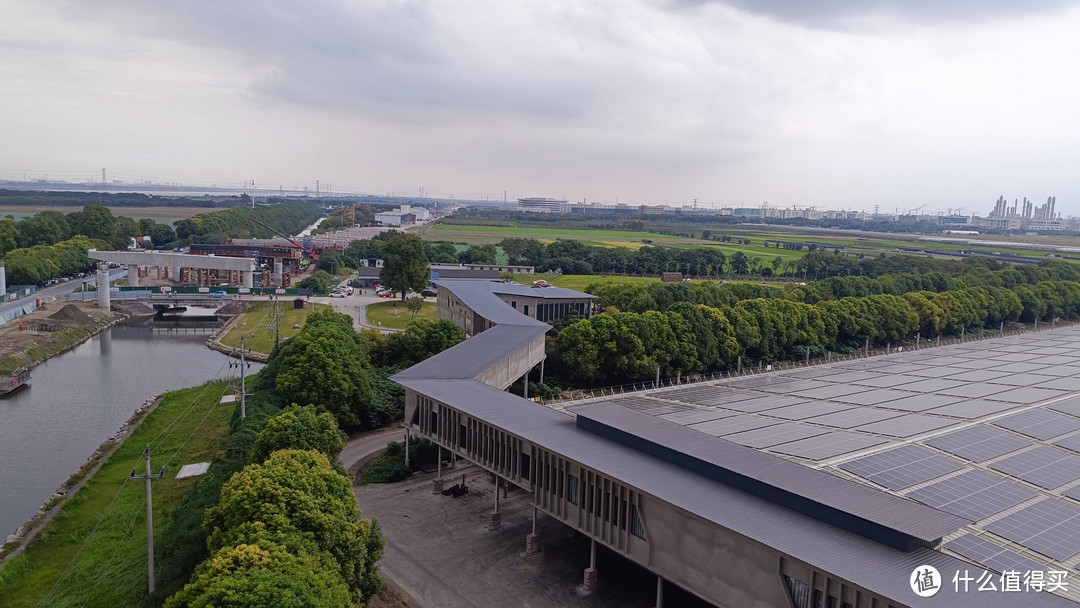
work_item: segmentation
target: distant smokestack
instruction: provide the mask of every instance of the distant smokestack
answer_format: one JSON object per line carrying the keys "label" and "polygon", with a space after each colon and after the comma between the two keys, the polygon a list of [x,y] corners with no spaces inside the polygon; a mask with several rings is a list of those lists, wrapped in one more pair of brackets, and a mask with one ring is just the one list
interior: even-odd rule
{"label": "distant smokestack", "polygon": [[4,260],[0,259],[0,295],[6,294],[6,271],[5,264]]}

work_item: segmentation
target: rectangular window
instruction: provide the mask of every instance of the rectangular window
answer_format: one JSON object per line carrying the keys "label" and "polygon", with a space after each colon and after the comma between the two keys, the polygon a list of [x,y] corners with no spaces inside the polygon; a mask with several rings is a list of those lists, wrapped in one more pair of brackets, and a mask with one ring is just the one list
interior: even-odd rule
{"label": "rectangular window", "polygon": [[579,478],[571,475],[568,476],[567,491],[567,500],[572,504],[578,505]]}
{"label": "rectangular window", "polygon": [[526,480],[530,480],[530,461],[531,459],[529,454],[523,452],[521,453],[520,462],[521,477]]}
{"label": "rectangular window", "polygon": [[783,575],[784,580],[788,588],[793,604],[795,608],[809,608],[810,590],[808,585],[785,575]]}
{"label": "rectangular window", "polygon": [[529,305],[524,305],[524,314],[525,316],[529,316]]}
{"label": "rectangular window", "polygon": [[646,539],[644,529],[642,525],[636,505],[630,505],[630,533],[639,538],[644,540]]}

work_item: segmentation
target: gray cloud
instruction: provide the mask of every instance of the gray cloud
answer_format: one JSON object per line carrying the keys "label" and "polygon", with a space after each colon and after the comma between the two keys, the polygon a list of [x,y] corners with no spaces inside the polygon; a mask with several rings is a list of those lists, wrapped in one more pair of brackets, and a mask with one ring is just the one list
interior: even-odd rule
{"label": "gray cloud", "polygon": [[670,0],[670,6],[678,8],[695,7],[711,4],[723,4],[748,12],[762,15],[786,22],[812,26],[833,26],[845,24],[854,19],[871,16],[899,17],[905,20],[918,23],[951,22],[977,22],[1061,11],[1079,5],[1075,0],[790,0]]}

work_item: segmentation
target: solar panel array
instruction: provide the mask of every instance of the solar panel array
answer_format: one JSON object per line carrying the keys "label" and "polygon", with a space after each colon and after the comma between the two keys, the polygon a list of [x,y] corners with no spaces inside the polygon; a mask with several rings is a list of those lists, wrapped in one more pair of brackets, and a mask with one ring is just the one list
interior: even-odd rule
{"label": "solar panel array", "polygon": [[987,472],[978,470],[971,470],[910,492],[906,496],[925,504],[972,520],[977,521],[1029,500],[1037,495],[1036,491]]}
{"label": "solar panel array", "polygon": [[965,429],[926,440],[926,444],[973,462],[982,462],[1034,444],[1030,441],[1004,431],[988,426],[974,426]]}
{"label": "solar panel array", "polygon": [[986,567],[999,573],[1010,572],[1016,572],[1022,575],[1034,571],[1043,571],[1047,568],[1041,564],[1010,551],[993,542],[971,534],[966,534],[946,543],[945,547]]}
{"label": "solar panel array", "polygon": [[[1080,447],[1080,329],[1067,328],[1054,332],[972,342],[959,346],[871,359],[846,359],[827,366],[803,368],[633,394],[614,399],[637,409],[721,438],[834,471],[844,471],[897,494],[973,521],[980,534],[966,534],[946,544],[946,548],[996,572],[1074,568],[1080,548]],[[1004,547],[1006,541],[1022,547],[1056,561],[1043,565]]]}
{"label": "solar panel array", "polygon": [[1047,489],[1052,489],[1080,478],[1080,456],[1072,455],[1063,450],[1047,446],[1039,446],[992,463],[991,468]]}
{"label": "solar panel array", "polygon": [[909,487],[963,468],[962,464],[946,457],[916,446],[908,445],[850,461],[840,465],[842,469],[891,489],[898,490]]}
{"label": "solar panel array", "polygon": [[985,526],[987,530],[1044,555],[1059,560],[1065,560],[1080,552],[1080,507],[1056,498],[1048,498]]}

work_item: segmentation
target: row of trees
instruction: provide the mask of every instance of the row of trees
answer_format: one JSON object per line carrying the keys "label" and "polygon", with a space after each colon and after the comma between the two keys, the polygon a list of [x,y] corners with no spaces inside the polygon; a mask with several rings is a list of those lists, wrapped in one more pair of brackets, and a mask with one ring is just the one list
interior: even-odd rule
{"label": "row of trees", "polygon": [[1038,265],[1012,266],[996,270],[978,266],[981,262],[970,260],[960,264],[960,269],[968,272],[955,276],[939,271],[883,275],[876,278],[853,276],[837,276],[818,282],[780,286],[741,282],[718,284],[712,282],[629,284],[600,284],[587,287],[588,292],[598,296],[597,304],[626,312],[664,311],[675,302],[688,302],[716,307],[731,306],[740,301],[755,298],[784,299],[811,304],[848,297],[863,297],[873,295],[900,295],[922,291],[938,292],[953,291],[972,287],[1013,288],[1023,285],[1032,285],[1045,281],[1075,281],[1080,279],[1080,271],[1072,264],[1048,261]]}
{"label": "row of trees", "polygon": [[1046,321],[1058,318],[1080,319],[1080,284],[1072,281],[1046,281],[1033,285],[1024,284],[1011,289],[1000,287],[972,287],[939,293],[923,291],[897,295],[883,294],[827,300],[812,304],[779,298],[754,298],[716,307],[684,301],[673,303],[663,311],[605,313],[567,325],[557,333],[556,352],[565,375],[578,382],[590,384],[614,384],[651,379],[659,367],[665,377],[730,369],[741,355],[745,363],[800,359],[808,346],[816,357],[828,351],[849,352],[868,343],[879,346],[911,339],[919,331],[923,337],[956,334],[965,328],[998,327],[999,323]]}
{"label": "row of trees", "polygon": [[49,246],[39,245],[27,248],[16,249],[7,253],[5,260],[8,282],[13,285],[28,285],[39,284],[53,277],[68,275],[90,269],[94,263],[87,255],[88,250],[95,247],[102,248],[104,244],[100,241],[93,241],[83,236],[79,236],[59,242]]}
{"label": "row of trees", "polygon": [[268,205],[262,205],[254,208],[240,207],[198,214],[174,223],[176,237],[186,243],[223,243],[230,238],[274,238],[274,232],[252,221],[252,217],[286,234],[296,234],[319,218],[323,207],[316,201],[292,201]]}
{"label": "row of trees", "polygon": [[218,503],[206,511],[203,525],[209,557],[197,567],[189,583],[165,602],[166,608],[213,607],[334,607],[363,606],[383,585],[375,570],[385,545],[376,520],[360,520],[360,511],[348,477],[334,467],[346,439],[331,415],[312,406],[299,407],[294,404],[267,422],[255,439],[249,464],[222,486]]}
{"label": "row of trees", "polygon": [[138,220],[124,216],[114,216],[108,208],[98,205],[88,205],[82,210],[66,214],[56,211],[44,211],[19,221],[9,218],[0,219],[0,256],[18,248],[29,248],[37,246],[50,246],[80,235],[104,243],[105,248],[124,249],[129,245],[131,238],[139,236],[151,236],[154,243],[160,246],[175,241],[175,234],[170,226],[145,218]]}

